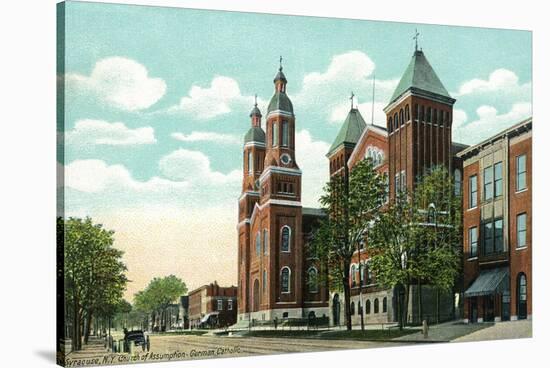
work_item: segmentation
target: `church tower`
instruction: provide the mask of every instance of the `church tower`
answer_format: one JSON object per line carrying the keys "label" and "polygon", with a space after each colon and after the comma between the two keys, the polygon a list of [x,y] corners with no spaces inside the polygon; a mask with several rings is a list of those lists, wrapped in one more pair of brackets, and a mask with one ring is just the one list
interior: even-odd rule
{"label": "church tower", "polygon": [[429,171],[433,166],[442,165],[450,169],[452,161],[451,142],[453,111],[454,100],[449,94],[428,61],[424,53],[416,47],[411,60],[397,87],[384,111],[386,115],[389,146],[389,161],[390,198],[395,198],[396,192],[405,188],[411,194],[419,177]]}
{"label": "church tower", "polygon": [[246,294],[242,292],[249,287],[250,241],[250,218],[255,205],[259,200],[259,178],[263,170],[265,155],[265,133],[261,126],[261,121],[262,115],[255,100],[254,106],[250,113],[251,122],[251,126],[244,138],[243,157],[243,170],[242,193],[239,199],[239,223],[238,227],[239,239],[238,260],[239,258],[238,275],[239,284],[238,289],[238,303],[239,314],[249,312],[249,301]]}

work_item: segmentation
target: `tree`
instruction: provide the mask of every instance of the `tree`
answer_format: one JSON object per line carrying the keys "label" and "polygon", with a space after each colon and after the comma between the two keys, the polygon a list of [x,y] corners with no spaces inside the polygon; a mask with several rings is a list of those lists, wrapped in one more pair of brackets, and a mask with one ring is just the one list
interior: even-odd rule
{"label": "tree", "polygon": [[421,178],[412,197],[404,190],[400,191],[388,207],[379,217],[369,235],[367,248],[371,259],[371,266],[379,283],[387,287],[397,288],[397,299],[398,317],[400,328],[406,324],[411,284],[416,281],[421,291],[422,281],[433,285],[439,290],[449,290],[455,284],[460,260],[459,246],[460,242],[460,202],[453,192],[453,183],[445,167],[435,167],[431,172]]}
{"label": "tree", "polygon": [[[415,191],[414,201],[416,210],[424,215],[426,225],[420,229],[421,242],[427,246],[422,255],[420,270],[422,271],[418,276],[420,294],[423,281],[435,287],[437,292],[436,299],[436,321],[439,322],[439,295],[440,291],[446,292],[451,291],[456,284],[460,269],[462,220],[461,201],[460,195],[454,194],[454,183],[446,168],[442,166],[437,166],[432,169],[430,173],[422,178]],[[420,309],[422,310],[421,295],[419,294]]]}
{"label": "tree", "polygon": [[[389,206],[378,217],[369,233],[367,248],[370,258],[370,266],[379,284],[389,288],[397,288],[397,312],[400,329],[402,329],[407,319],[407,309],[410,285],[419,272],[419,254],[421,247],[418,241],[419,218],[410,201],[405,191],[400,191],[395,200],[390,202]],[[403,297],[401,291],[404,291]]]}
{"label": "tree", "polygon": [[375,170],[370,157],[359,162],[349,175],[334,175],[324,188],[324,193],[320,199],[323,209],[328,215],[326,219],[322,220],[320,226],[313,239],[313,250],[322,263],[327,265],[328,270],[327,275],[329,283],[333,288],[344,291],[344,300],[347,330],[351,330],[351,323],[350,302],[351,296],[349,271],[354,253],[361,248],[369,228],[376,217],[384,201],[386,191],[384,177]]}
{"label": "tree", "polygon": [[72,342],[74,350],[80,350],[83,336],[86,344],[89,337],[93,315],[106,309],[120,300],[128,282],[125,273],[127,269],[122,260],[123,252],[113,247],[114,240],[113,236],[114,232],[104,229],[101,224],[93,224],[92,219],[88,217],[84,219],[72,218],[67,220],[57,219],[58,232],[63,234],[61,241],[63,241],[64,261],[65,297],[68,310],[68,315],[72,328]]}
{"label": "tree", "polygon": [[152,279],[147,287],[143,290],[135,294],[134,303],[137,310],[151,315],[153,326],[158,317],[161,331],[166,330],[166,312],[168,307],[177,300],[177,298],[187,292],[187,288],[184,282],[180,279],[173,275],[170,275],[165,277]]}

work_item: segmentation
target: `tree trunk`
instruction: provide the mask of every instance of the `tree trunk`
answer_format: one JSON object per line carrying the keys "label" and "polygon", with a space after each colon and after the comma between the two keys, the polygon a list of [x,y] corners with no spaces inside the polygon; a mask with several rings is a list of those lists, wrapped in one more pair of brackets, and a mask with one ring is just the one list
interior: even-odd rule
{"label": "tree trunk", "polygon": [[406,286],[405,287],[405,294],[403,304],[403,325],[406,325],[408,321],[408,308],[409,302],[410,286],[410,282],[407,282]]}
{"label": "tree trunk", "polygon": [[84,344],[88,344],[90,333],[92,321],[92,312],[90,311],[86,313],[86,319],[84,335]]}
{"label": "tree trunk", "polygon": [[400,331],[401,330],[403,329],[403,325],[402,314],[401,309],[402,311],[401,302],[401,285],[398,285],[397,288],[396,305],[397,311],[397,315],[399,327]]}
{"label": "tree trunk", "polygon": [[351,331],[352,327],[350,304],[351,294],[349,282],[349,271],[350,265],[345,263],[344,266],[343,278],[342,279],[344,291],[344,300],[346,324],[346,329]]}
{"label": "tree trunk", "polygon": [[421,325],[423,321],[423,311],[422,292],[422,284],[420,280],[418,280],[418,307],[419,321]]}
{"label": "tree trunk", "polygon": [[440,320],[440,294],[439,289],[436,288],[436,323],[439,324]]}

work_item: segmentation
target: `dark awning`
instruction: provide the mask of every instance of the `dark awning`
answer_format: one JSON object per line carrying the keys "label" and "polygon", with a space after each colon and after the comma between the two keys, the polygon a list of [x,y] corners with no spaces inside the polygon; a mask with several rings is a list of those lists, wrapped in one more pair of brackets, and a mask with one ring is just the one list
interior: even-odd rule
{"label": "dark awning", "polygon": [[505,290],[509,290],[509,271],[507,267],[501,267],[488,270],[482,270],[479,275],[473,283],[467,290],[464,295],[467,297],[472,297],[492,294],[495,293],[500,293]]}

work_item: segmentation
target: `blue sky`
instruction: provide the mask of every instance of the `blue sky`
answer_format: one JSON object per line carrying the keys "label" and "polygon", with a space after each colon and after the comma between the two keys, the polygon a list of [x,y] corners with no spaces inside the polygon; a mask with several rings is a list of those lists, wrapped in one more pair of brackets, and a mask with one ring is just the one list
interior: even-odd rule
{"label": "blue sky", "polygon": [[[370,120],[372,79],[376,73],[375,123],[384,124],[382,110],[410,60],[414,47],[413,37],[416,28],[420,33],[420,46],[447,89],[456,100],[453,140],[467,143],[475,143],[531,115],[531,32],[308,17],[303,17],[92,3],[68,2],[66,8],[65,99],[65,203],[67,214],[92,216],[117,231],[117,245],[125,250],[133,282],[128,292],[129,296],[157,273],[177,273],[193,287],[214,280],[229,283],[236,281],[236,199],[240,193],[242,138],[250,125],[248,115],[257,92],[262,112],[273,91],[272,79],[277,70],[279,55],[283,56],[284,71],[289,81],[288,92],[294,104],[297,122],[297,162],[304,172],[304,205],[313,206],[329,171],[325,155],[349,108],[348,94],[353,90],[358,97],[359,108],[366,120]],[[212,251],[220,252],[219,275],[199,275],[184,265],[198,264]],[[157,267],[148,267],[143,257],[156,260]]]}

